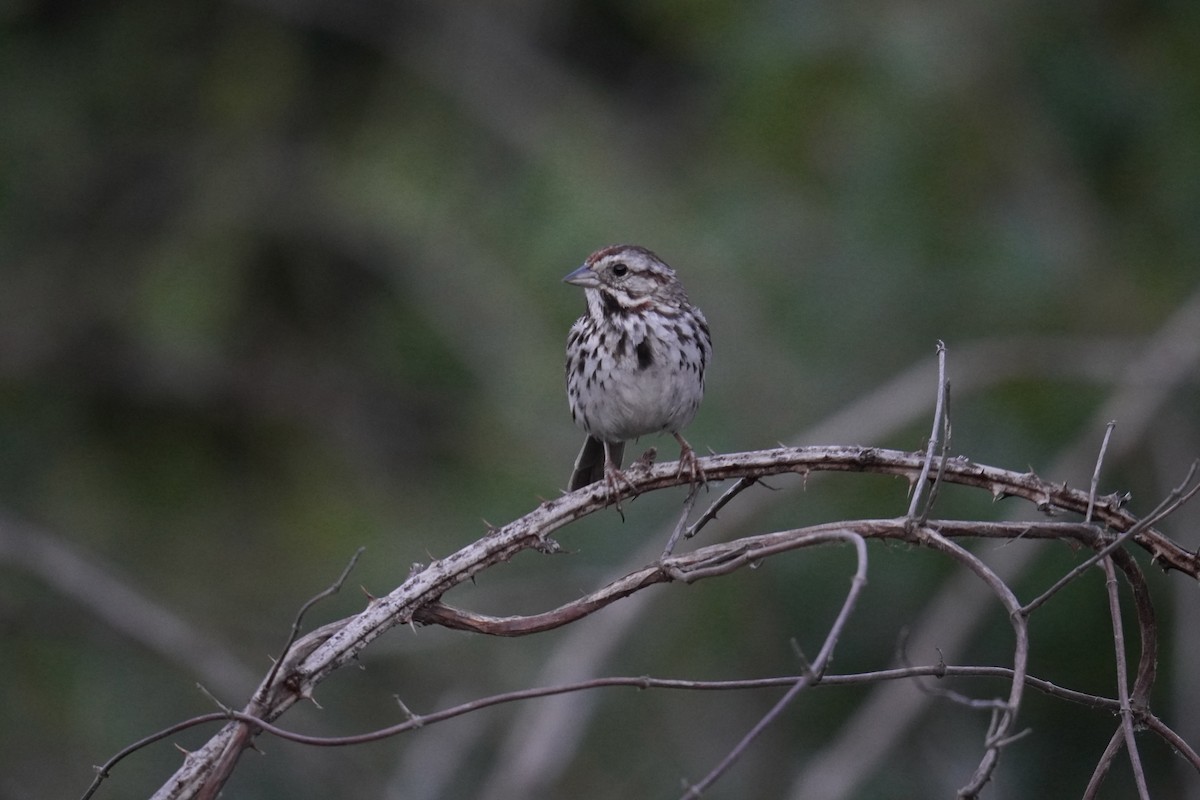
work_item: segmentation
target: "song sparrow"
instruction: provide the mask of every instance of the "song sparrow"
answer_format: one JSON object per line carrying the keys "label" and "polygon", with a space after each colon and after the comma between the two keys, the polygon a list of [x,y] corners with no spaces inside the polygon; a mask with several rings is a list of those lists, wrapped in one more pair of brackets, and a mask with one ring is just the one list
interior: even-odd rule
{"label": "song sparrow", "polygon": [[615,495],[620,489],[618,482],[629,483],[620,471],[625,441],[660,431],[670,432],[680,444],[680,473],[689,472],[693,481],[704,478],[693,450],[679,432],[692,421],[703,396],[705,370],[712,353],[710,331],[702,312],[691,304],[674,271],[648,249],[631,245],[617,245],[594,252],[581,267],[567,275],[563,281],[585,288],[587,311],[572,325],[567,344],[566,377],[569,403],[573,419],[588,434],[568,484],[571,491],[604,478]]}

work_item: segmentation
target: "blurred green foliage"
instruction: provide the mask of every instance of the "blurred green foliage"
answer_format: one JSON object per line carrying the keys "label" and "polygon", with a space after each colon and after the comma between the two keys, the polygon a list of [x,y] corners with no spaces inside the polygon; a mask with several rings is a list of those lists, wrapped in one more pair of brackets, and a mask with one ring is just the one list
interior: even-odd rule
{"label": "blurred green foliage", "polygon": [[[710,321],[717,347],[705,405],[688,438],[719,451],[759,448],[790,439],[948,343],[951,368],[966,343],[1014,334],[1095,339],[1100,367],[1084,377],[1068,363],[954,399],[955,450],[1004,467],[1045,469],[1087,426],[1140,345],[1200,283],[1200,6],[1186,2],[1030,3],[432,2],[101,2],[82,5],[25,0],[0,11],[0,510],[66,542],[205,634],[251,678],[221,700],[241,705],[303,600],[326,585],[360,544],[368,549],[350,583],[381,594],[401,582],[411,563],[445,555],[561,490],[580,437],[567,414],[561,378],[565,334],[583,299],[558,281],[595,247],[624,240],[650,245],[675,266]],[[146,733],[212,707],[192,686],[201,677],[97,617],[10,557],[0,564],[0,797],[70,796],[87,786],[93,765]],[[729,678],[795,672],[790,637],[815,649],[845,590],[849,556],[836,550],[793,556],[710,586],[658,590],[654,615],[597,673]],[[668,796],[678,775],[698,779],[767,708],[774,696],[641,694],[635,700],[610,694],[550,796]],[[496,643],[436,631],[398,632],[366,654],[366,673],[331,680],[320,712],[299,709],[284,722],[309,731],[344,734],[395,721],[394,692],[417,710],[527,685],[565,634]],[[467,759],[439,784],[399,786],[418,738],[329,752],[268,741],[269,759],[247,758],[227,792],[253,798],[355,796],[482,796],[512,708],[447,724]],[[539,610],[603,582],[675,513],[675,497],[639,499],[624,526],[610,513],[563,538],[572,556],[518,559],[449,599],[497,614]],[[1024,712],[1037,734],[1007,755],[998,796],[1079,795],[1113,721],[1039,697]],[[866,670],[890,665],[897,636],[950,568],[930,553],[874,547],[870,589],[837,666]],[[713,796],[779,797],[863,693],[822,688],[770,732]],[[968,771],[987,719],[939,706],[908,753],[865,784],[861,797],[945,796]],[[1077,589],[1046,610],[1033,672],[1111,694],[1111,636],[1094,575],[1090,593]],[[1131,487],[1145,512],[1200,449],[1196,378],[1176,389],[1132,458],[1109,465],[1103,488]],[[755,519],[764,528],[902,511],[902,484],[844,477],[819,482]],[[178,765],[178,753],[162,744],[120,766],[101,797],[147,795]],[[1145,753],[1161,796],[1184,797],[1178,764],[1157,742]],[[1001,617],[979,634],[966,660],[1003,660],[1009,636]],[[919,448],[929,423],[922,417],[868,444]],[[318,611],[323,620],[353,613],[363,601],[351,587]],[[1194,693],[1155,697],[1167,721],[1178,724]],[[1000,515],[983,500],[948,498],[956,514]],[[1128,796],[1128,776],[1115,776],[1110,797]],[[1046,476],[1080,485],[1088,474]],[[177,738],[195,748],[204,731]]]}

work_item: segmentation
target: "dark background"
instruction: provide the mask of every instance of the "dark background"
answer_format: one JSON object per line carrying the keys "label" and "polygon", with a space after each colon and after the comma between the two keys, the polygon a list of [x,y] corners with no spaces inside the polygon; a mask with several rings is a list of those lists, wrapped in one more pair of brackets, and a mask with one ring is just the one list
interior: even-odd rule
{"label": "dark background", "polygon": [[[115,750],[159,728],[214,707],[195,684],[240,707],[278,650],[297,607],[336,576],[359,545],[367,548],[345,591],[314,613],[313,624],[348,615],[402,581],[412,563],[448,554],[562,489],[581,438],[568,415],[561,378],[565,335],[584,300],[559,280],[596,247],[624,241],[648,245],[674,266],[711,323],[716,349],[705,404],[687,436],[703,452],[766,448],[780,441],[922,448],[932,412],[935,340],[948,344],[955,450],[976,460],[1086,487],[1106,420],[1121,411],[1100,490],[1133,490],[1133,511],[1148,512],[1200,451],[1196,292],[1200,289],[1200,6],[1193,2],[452,2],[16,2],[0,7],[0,796],[76,797]],[[793,555],[725,580],[653,591],[647,611],[620,634],[606,633],[620,605],[568,632],[497,642],[438,630],[394,630],[320,690],[320,704],[285,716],[285,726],[335,736],[399,720],[394,694],[416,711],[584,673],[727,679],[797,672],[792,637],[812,656],[848,586],[850,551],[835,548]],[[581,738],[556,731],[552,766],[529,767],[514,754],[537,738],[521,725],[551,704],[492,710],[380,744],[325,751],[265,739],[266,756],[246,755],[227,797],[669,797],[712,767],[778,695],[610,691],[589,696],[569,714]],[[605,513],[562,537],[571,556],[523,556],[446,599],[491,614],[545,610],[652,557],[682,494],[633,502],[625,524]],[[1109,716],[1031,694],[1018,725],[1034,732],[1006,753],[990,797],[1078,796],[1116,722]],[[950,796],[977,762],[987,715],[936,700],[877,766],[864,767],[854,798]],[[899,630],[915,622],[952,567],[930,552],[874,545],[869,588],[834,667],[868,670],[892,665]],[[710,796],[787,798],[868,690],[821,689],[804,697]],[[1072,687],[1113,696],[1111,633],[1099,574],[1090,575],[1035,616],[1033,673]],[[827,520],[903,513],[905,485],[884,478],[795,479],[743,524],[709,531],[713,538]],[[1155,710],[1198,745],[1194,584],[1150,570],[1165,641]],[[100,797],[146,796],[177,767],[181,755],[165,742],[122,763]],[[1199,797],[1197,776],[1156,739],[1142,739],[1156,797]],[[1012,644],[994,607],[956,662],[1004,663]],[[995,518],[1021,509],[947,491],[940,513]],[[1030,599],[1077,557],[1058,546],[1016,588]],[[1163,526],[1187,547],[1199,546],[1194,510]],[[1105,797],[1132,795],[1123,761]],[[210,731],[190,731],[171,740],[194,749]],[[973,682],[955,687],[985,697],[1003,687]],[[874,412],[854,404],[883,387]]]}

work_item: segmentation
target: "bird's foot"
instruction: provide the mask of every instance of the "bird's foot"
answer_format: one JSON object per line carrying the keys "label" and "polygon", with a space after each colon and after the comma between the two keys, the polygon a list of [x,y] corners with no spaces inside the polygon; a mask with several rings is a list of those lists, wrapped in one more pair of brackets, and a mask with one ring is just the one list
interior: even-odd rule
{"label": "bird's foot", "polygon": [[707,481],[705,473],[700,465],[699,460],[689,443],[679,434],[674,434],[681,447],[677,475],[682,478],[686,476],[691,484],[693,493],[701,486],[707,487]]}
{"label": "bird's foot", "polygon": [[627,496],[625,492],[626,488],[630,492],[628,496],[635,497],[640,493],[636,486],[622,470],[610,462],[605,464],[604,480],[610,501],[624,520],[623,510],[621,504],[622,499]]}

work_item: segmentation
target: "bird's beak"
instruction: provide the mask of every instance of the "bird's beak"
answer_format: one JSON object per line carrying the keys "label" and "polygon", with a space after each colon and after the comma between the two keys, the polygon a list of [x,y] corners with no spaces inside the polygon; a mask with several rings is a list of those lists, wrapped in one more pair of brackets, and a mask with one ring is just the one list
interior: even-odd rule
{"label": "bird's beak", "polygon": [[596,273],[591,269],[589,265],[585,264],[563,278],[563,282],[587,288],[595,288],[599,286],[600,282]]}

